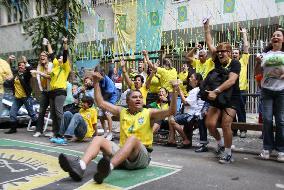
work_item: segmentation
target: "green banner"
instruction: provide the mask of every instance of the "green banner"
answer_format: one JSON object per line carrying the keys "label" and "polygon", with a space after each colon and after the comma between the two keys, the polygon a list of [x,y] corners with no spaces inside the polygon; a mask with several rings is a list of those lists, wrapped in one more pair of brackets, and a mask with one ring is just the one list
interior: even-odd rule
{"label": "green banner", "polygon": [[156,12],[150,12],[150,17],[151,25],[154,26],[159,26],[160,24],[160,19],[158,11],[154,11]]}
{"label": "green banner", "polygon": [[105,24],[105,20],[99,20],[98,25],[98,32],[104,32]]}
{"label": "green banner", "polygon": [[80,22],[79,25],[79,33],[84,33],[84,22]]}
{"label": "green banner", "polygon": [[118,21],[119,25],[119,29],[122,30],[126,30],[126,15],[121,15],[120,17],[119,15]]}
{"label": "green banner", "polygon": [[224,13],[233,13],[235,9],[235,0],[224,0]]}
{"label": "green banner", "polygon": [[182,7],[178,7],[178,20],[179,22],[183,22],[187,20],[187,7],[185,6],[180,6]]}

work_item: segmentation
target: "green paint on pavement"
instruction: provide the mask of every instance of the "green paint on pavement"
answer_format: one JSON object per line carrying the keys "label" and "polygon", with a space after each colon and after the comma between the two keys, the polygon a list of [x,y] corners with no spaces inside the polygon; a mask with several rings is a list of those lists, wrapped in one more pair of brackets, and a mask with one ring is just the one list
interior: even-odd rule
{"label": "green paint on pavement", "polygon": [[[124,188],[129,188],[152,181],[162,178],[175,173],[180,170],[174,167],[157,165],[152,164],[148,168],[144,169],[136,170],[116,170],[112,171],[111,175],[105,180],[105,183],[119,187]],[[46,145],[38,144],[28,142],[6,139],[0,139],[0,146],[4,147],[19,148],[24,148],[35,149],[39,152],[47,153],[50,152],[59,154],[60,153],[64,153],[70,155],[76,156],[80,156],[84,153],[78,151],[70,150],[64,148],[58,147],[54,147]],[[97,161],[101,158],[97,158],[96,161]]]}

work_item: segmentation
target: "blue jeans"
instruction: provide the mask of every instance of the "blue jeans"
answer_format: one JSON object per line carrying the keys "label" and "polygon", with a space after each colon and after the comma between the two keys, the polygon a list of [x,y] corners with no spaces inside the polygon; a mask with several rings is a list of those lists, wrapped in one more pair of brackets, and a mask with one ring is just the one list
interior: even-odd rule
{"label": "blue jeans", "polygon": [[86,133],[87,133],[87,125],[82,116],[78,113],[72,114],[71,112],[67,111],[68,112],[64,112],[63,117],[59,131],[59,134],[62,136],[73,136],[75,135],[78,139],[82,139],[84,138]]}
{"label": "blue jeans", "polygon": [[[284,90],[280,91],[273,91],[266,89],[262,89],[261,96],[262,100],[263,118],[263,146],[264,150],[271,150],[275,149],[281,152],[284,152]],[[276,132],[274,137],[273,128],[273,115],[275,119],[276,128]]]}
{"label": "blue jeans", "polygon": [[32,101],[32,97],[28,97],[24,98],[15,98],[13,102],[12,106],[10,110],[10,121],[13,122],[17,122],[17,113],[23,104],[28,112],[28,114],[31,118],[33,122],[37,120],[37,116],[35,110],[34,112]]}

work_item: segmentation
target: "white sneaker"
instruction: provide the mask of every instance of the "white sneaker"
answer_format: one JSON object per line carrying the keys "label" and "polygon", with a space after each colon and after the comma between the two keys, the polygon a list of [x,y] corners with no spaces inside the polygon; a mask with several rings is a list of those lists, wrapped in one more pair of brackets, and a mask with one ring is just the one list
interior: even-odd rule
{"label": "white sneaker", "polygon": [[112,140],[113,136],[113,135],[110,131],[105,138],[110,141]]}
{"label": "white sneaker", "polygon": [[50,138],[54,137],[54,133],[52,132],[48,132],[44,134],[45,137],[49,137]]}
{"label": "white sneaker", "polygon": [[280,162],[284,162],[284,152],[279,152],[277,157],[277,161]]}
{"label": "white sneaker", "polygon": [[43,133],[37,132],[32,136],[35,137],[39,137],[43,135],[41,134]]}
{"label": "white sneaker", "polygon": [[262,150],[261,154],[259,155],[260,157],[261,158],[265,160],[268,160],[270,157],[270,151],[268,150]]}

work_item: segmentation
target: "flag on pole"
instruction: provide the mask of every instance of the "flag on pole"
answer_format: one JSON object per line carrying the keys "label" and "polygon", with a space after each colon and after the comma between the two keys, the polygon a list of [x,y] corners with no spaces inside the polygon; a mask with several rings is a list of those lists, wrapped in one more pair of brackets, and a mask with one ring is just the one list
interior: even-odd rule
{"label": "flag on pole", "polygon": [[150,21],[152,26],[159,26],[160,24],[160,20],[158,11],[154,11],[156,12],[150,12]]}
{"label": "flag on pole", "polygon": [[119,29],[122,30],[126,30],[126,15],[121,15],[118,17]]}
{"label": "flag on pole", "polygon": [[183,22],[187,20],[187,7],[185,6],[180,6],[182,7],[178,7],[178,20],[179,22]]}
{"label": "flag on pole", "polygon": [[235,9],[235,0],[224,0],[224,13],[233,13]]}
{"label": "flag on pole", "polygon": [[105,20],[99,20],[98,25],[98,32],[104,32],[105,24]]}

